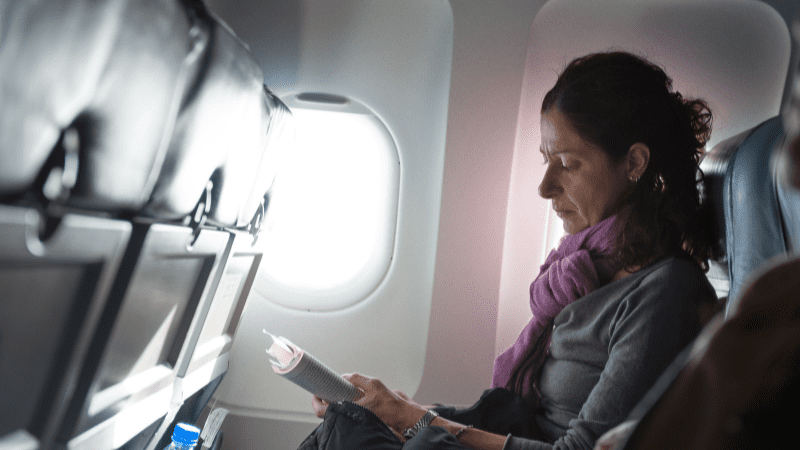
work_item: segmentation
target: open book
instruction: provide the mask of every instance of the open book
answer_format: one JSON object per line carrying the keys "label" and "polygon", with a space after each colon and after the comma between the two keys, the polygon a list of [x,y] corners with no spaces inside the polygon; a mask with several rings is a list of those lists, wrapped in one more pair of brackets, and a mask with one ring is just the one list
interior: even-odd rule
{"label": "open book", "polygon": [[277,337],[264,330],[262,331],[272,339],[272,343],[266,351],[271,357],[270,361],[273,371],[311,393],[329,402],[336,402],[342,400],[354,400],[360,395],[359,390],[349,382],[315,358],[283,337]]}

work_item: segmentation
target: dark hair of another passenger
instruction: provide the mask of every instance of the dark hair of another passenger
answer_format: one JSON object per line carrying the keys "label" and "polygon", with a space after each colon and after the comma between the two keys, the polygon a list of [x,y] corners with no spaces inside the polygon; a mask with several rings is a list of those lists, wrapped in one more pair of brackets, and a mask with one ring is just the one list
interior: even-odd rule
{"label": "dark hair of another passenger", "polygon": [[[682,255],[693,260],[706,272],[711,252],[710,237],[701,215],[701,193],[699,188],[703,178],[699,162],[711,132],[712,114],[704,100],[683,98],[681,94],[672,90],[672,81],[661,68],[635,55],[624,52],[592,53],[571,61],[560,75],[554,87],[545,95],[541,110],[543,114],[555,108],[568,120],[582,138],[598,146],[616,163],[622,162],[633,143],[642,142],[651,150],[648,166],[624,204],[632,205],[630,217],[617,243],[615,256],[622,268],[630,271],[668,255]],[[537,338],[534,346],[514,370],[506,388],[521,393],[523,385],[539,373],[533,363],[546,349],[552,326],[546,326],[544,335]]]}
{"label": "dark hair of another passenger", "polygon": [[683,98],[679,92],[672,90],[672,81],[661,68],[635,55],[624,52],[594,53],[574,60],[560,74],[554,87],[545,96],[540,110],[544,113],[554,108],[564,115],[581,137],[598,146],[616,163],[620,162],[634,143],[643,142],[650,150],[649,164],[627,201],[632,207],[631,215],[616,247],[623,268],[630,269],[667,255],[677,253],[689,256],[707,271],[711,247],[707,230],[700,215],[701,196],[699,186],[703,176],[699,163],[712,128],[712,114],[704,100]]}

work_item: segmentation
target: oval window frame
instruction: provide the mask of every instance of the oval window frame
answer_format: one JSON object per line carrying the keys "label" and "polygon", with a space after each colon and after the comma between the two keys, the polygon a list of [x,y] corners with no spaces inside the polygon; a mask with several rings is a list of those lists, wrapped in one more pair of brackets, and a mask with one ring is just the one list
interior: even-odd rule
{"label": "oval window frame", "polygon": [[[375,239],[367,246],[373,249],[352,276],[337,283],[310,283],[303,285],[275,272],[281,262],[273,259],[271,232],[277,227],[282,211],[287,211],[290,194],[285,194],[297,180],[281,182],[281,173],[276,177],[272,209],[267,210],[265,229],[261,238],[264,251],[264,257],[255,280],[253,288],[268,301],[286,309],[313,312],[326,312],[339,311],[352,307],[369,298],[386,278],[392,263],[396,238],[401,174],[399,153],[397,143],[386,123],[364,104],[341,95],[315,92],[288,95],[281,98],[295,115],[298,144],[297,151],[302,153],[303,140],[310,136],[303,129],[303,122],[313,116],[328,113],[337,121],[351,119],[354,127],[367,126],[367,131],[385,142],[383,155],[375,156],[385,166],[378,171],[385,174],[386,185],[376,215],[385,217],[375,219]],[[336,190],[323,182],[318,191],[331,197]],[[311,280],[320,273],[303,276]],[[283,167],[290,168],[293,162],[286,161]],[[327,98],[336,98],[336,102],[322,101]],[[314,270],[305,265],[304,270]],[[287,158],[298,157],[290,154]],[[283,180],[287,177],[284,170]],[[299,269],[295,260],[295,268]]]}

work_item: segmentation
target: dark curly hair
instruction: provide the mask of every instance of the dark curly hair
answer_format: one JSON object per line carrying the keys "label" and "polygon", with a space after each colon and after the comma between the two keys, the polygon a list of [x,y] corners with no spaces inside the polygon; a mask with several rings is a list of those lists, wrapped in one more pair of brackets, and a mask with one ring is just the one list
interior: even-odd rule
{"label": "dark curly hair", "polygon": [[[648,166],[623,204],[632,206],[628,221],[617,242],[615,258],[620,266],[629,272],[667,255],[675,254],[693,260],[706,272],[712,249],[711,239],[701,214],[701,186],[704,176],[698,165],[712,129],[712,114],[706,102],[700,99],[688,99],[672,89],[672,82],[663,69],[641,57],[625,52],[616,51],[590,54],[571,61],[559,76],[555,85],[544,97],[541,110],[543,114],[555,108],[568,120],[582,138],[598,146],[616,163],[622,162],[633,143],[644,143],[651,150]],[[533,361],[541,361],[550,337],[551,323],[512,373],[506,388],[520,393],[538,370]]]}
{"label": "dark curly hair", "polygon": [[632,212],[616,248],[622,267],[628,270],[669,254],[683,254],[691,258],[706,272],[711,250],[710,239],[700,215],[702,172],[698,165],[712,130],[712,114],[706,102],[700,99],[688,99],[672,89],[672,81],[662,68],[636,55],[618,51],[590,54],[571,61],[558,78],[554,87],[545,95],[541,109],[542,114],[554,108],[564,115],[581,137],[598,146],[615,162],[620,162],[634,143],[643,142],[650,150],[649,164],[630,196],[623,202],[632,205]]}

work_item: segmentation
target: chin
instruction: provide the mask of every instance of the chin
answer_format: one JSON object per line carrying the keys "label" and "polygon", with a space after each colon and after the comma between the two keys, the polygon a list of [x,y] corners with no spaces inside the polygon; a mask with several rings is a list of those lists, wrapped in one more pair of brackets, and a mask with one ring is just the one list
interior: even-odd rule
{"label": "chin", "polygon": [[565,232],[566,235],[569,235],[576,234],[588,228],[588,225],[579,225],[571,223],[564,222],[563,228]]}

